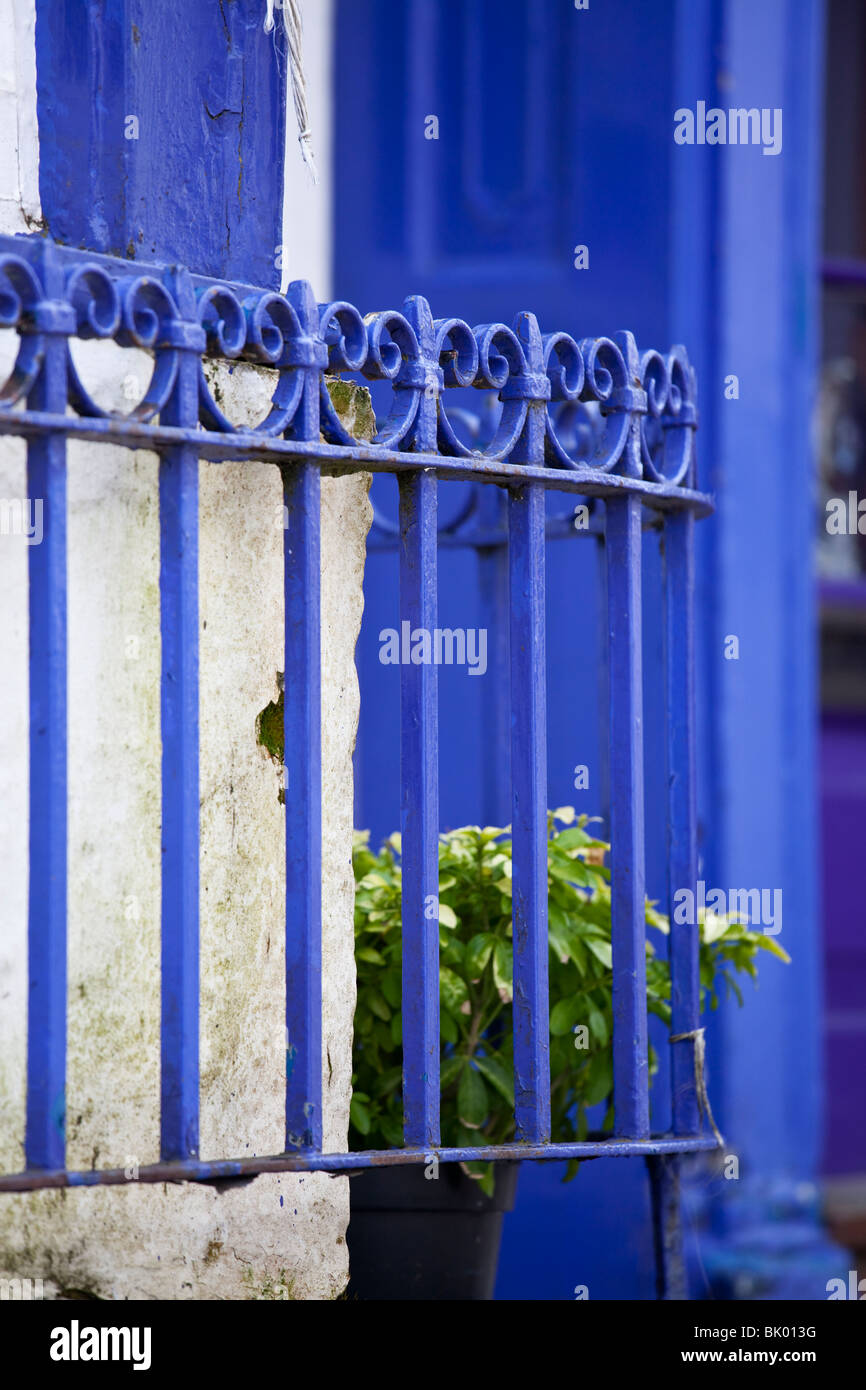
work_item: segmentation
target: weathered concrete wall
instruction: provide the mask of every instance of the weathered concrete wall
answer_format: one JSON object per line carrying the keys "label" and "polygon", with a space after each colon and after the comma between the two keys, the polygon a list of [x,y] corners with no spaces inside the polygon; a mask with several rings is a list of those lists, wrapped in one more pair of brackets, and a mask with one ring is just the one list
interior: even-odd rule
{"label": "weathered concrete wall", "polygon": [[[71,1166],[135,1166],[158,1158],[159,1050],[160,779],[157,461],[149,454],[77,443],[69,451],[69,988],[68,1161]],[[282,666],[282,496],[278,470],[269,464],[201,464],[200,481],[201,801],[201,1150],[203,1158],[281,1151],[284,1086],[284,829],[277,764],[256,740],[257,715],[276,695]],[[322,1175],[260,1177],[245,1187],[221,1192],[199,1185],[75,1190],[0,1198],[0,1276],[43,1277],[48,1295],[79,1290],[103,1298],[332,1298],[347,1281],[348,1179]],[[370,514],[367,476],[322,480],[324,1146],[346,1148],[354,999],[351,757],[359,710],[354,648],[361,616],[364,549]],[[3,535],[0,539],[4,679],[0,685],[0,870],[9,889],[0,900],[0,1162],[6,1170],[22,1166],[26,1018],[27,680],[26,541]],[[127,409],[147,378],[145,356],[91,344],[86,356],[88,381],[100,380],[103,402]],[[217,370],[224,409],[237,421],[259,419],[271,382],[268,374],[247,368]],[[25,496],[23,445],[0,441],[0,497]]]}

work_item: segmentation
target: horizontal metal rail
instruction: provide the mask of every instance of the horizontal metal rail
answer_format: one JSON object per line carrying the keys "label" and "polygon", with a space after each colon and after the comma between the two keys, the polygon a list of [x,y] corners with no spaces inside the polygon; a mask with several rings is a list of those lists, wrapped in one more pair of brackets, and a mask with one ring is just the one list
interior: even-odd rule
{"label": "horizontal metal rail", "polygon": [[19,1192],[34,1189],[173,1182],[219,1182],[252,1178],[265,1173],[324,1171],[338,1174],[376,1167],[471,1161],[557,1161],[660,1156],[711,1151],[718,1147],[713,1135],[666,1135],[642,1140],[623,1141],[615,1139],[569,1143],[520,1143],[468,1148],[462,1147],[405,1148],[331,1153],[289,1153],[258,1158],[226,1159],[207,1161],[193,1159],[142,1165],[133,1179],[125,1169],[29,1171],[0,1175],[0,1192]]}
{"label": "horizontal metal rail", "polygon": [[[28,440],[28,494],[44,502],[44,542],[30,548],[30,855],[26,1171],[0,1176],[0,1191],[137,1182],[242,1180],[264,1172],[331,1171],[405,1163],[675,1155],[716,1147],[699,1129],[693,1042],[698,1024],[697,934],[674,933],[671,963],[675,1049],[673,1133],[650,1136],[644,941],[640,546],[648,515],[664,539],[670,891],[695,878],[693,523],[714,505],[695,485],[696,382],[684,348],[640,353],[630,332],[580,341],[562,332],[542,334],[533,314],[474,328],[459,319],[435,320],[422,297],[365,318],[344,300],[318,305],[305,281],[283,295],[54,246],[43,237],[0,238],[0,324],[19,333],[17,362],[0,391],[0,432]],[[514,869],[515,1144],[456,1148],[440,1144],[438,923],[424,908],[438,893],[438,739],[435,665],[402,667],[403,1013],[405,1147],[387,1151],[322,1153],[322,1075],[319,491],[321,474],[386,471],[399,479],[400,619],[433,628],[437,615],[437,484],[460,480],[499,486],[508,493],[501,529],[509,619]],[[159,456],[162,787],[161,1161],[135,1170],[70,1171],[65,1168],[67,796],[66,440],[154,450]],[[285,542],[285,762],[299,796],[286,800],[286,1152],[266,1157],[205,1161],[199,1157],[198,461],[267,461],[280,467],[293,540]],[[614,991],[614,1138],[551,1144],[547,963],[545,589],[545,493],[550,490],[606,500],[604,527],[594,513],[593,533],[606,545],[612,816],[612,944]],[[154,366],[143,399],[126,414],[104,410],[91,398],[68,343],[78,337],[150,351]],[[271,404],[257,428],[236,429],[212,395],[203,366],[207,358],[255,363],[276,371]],[[392,406],[372,442],[351,437],[337,413],[327,385],[347,374],[391,386]],[[472,448],[459,438],[446,406],[449,389],[471,387],[498,396],[486,444]]]}
{"label": "horizontal metal rail", "polygon": [[438,480],[470,481],[509,487],[520,481],[534,481],[553,491],[602,498],[621,495],[638,495],[647,507],[665,511],[690,510],[699,520],[714,512],[713,496],[688,487],[600,472],[591,464],[577,464],[568,471],[480,458],[447,458],[437,454],[404,453],[361,441],[349,446],[269,438],[252,431],[220,434],[201,429],[181,431],[162,426],[131,421],[78,419],[64,415],[53,416],[31,411],[0,412],[0,434],[28,437],[61,437],[159,452],[193,442],[198,456],[212,462],[242,461],[284,463],[313,458],[319,463],[323,475],[351,472],[400,473],[430,470]]}

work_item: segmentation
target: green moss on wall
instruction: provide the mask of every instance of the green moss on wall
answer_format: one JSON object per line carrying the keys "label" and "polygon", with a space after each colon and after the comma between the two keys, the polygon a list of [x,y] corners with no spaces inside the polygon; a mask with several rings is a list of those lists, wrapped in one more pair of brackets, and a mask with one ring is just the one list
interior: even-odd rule
{"label": "green moss on wall", "polygon": [[[284,750],[284,697],[281,689],[278,699],[269,703],[260,713],[256,722],[256,740],[263,747],[279,766],[283,765]],[[282,673],[278,673],[278,678],[282,683]]]}
{"label": "green moss on wall", "polygon": [[338,377],[327,377],[326,383],[332,404],[344,428],[356,439],[371,441],[376,431],[376,424],[370,392],[367,388]]}

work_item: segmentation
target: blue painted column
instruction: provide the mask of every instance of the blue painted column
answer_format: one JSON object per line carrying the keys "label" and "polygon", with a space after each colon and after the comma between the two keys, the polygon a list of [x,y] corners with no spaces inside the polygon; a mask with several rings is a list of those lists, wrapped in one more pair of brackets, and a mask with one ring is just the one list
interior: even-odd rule
{"label": "blue painted column", "polygon": [[[682,0],[678,7],[673,108],[696,106],[782,108],[783,151],[766,157],[757,146],[672,146],[671,337],[688,341],[701,385],[701,425],[698,441],[700,483],[717,491],[718,515],[698,532],[699,668],[698,685],[699,875],[710,887],[782,889],[783,913],[779,942],[793,957],[789,967],[764,958],[758,994],[747,988],[745,1008],[724,1004],[709,1029],[709,1095],[740,1176],[698,1180],[690,1192],[702,1223],[700,1257],[715,1296],[823,1299],[827,1279],[845,1271],[847,1256],[828,1245],[818,1222],[815,1183],[822,1128],[820,1051],[821,917],[816,895],[815,638],[811,567],[814,466],[810,441],[817,342],[819,178],[823,6],[820,0],[775,0],[757,7],[746,0]],[[725,398],[725,377],[737,376],[739,398]]]}
{"label": "blue painted column", "polygon": [[221,3],[179,5],[168,0],[36,0],[37,109],[40,140],[40,195],[47,228],[56,241],[136,259],[186,263],[196,273],[229,277],[259,286],[280,287],[276,259],[282,225],[282,177],[285,125],[285,57],[278,61],[273,36],[263,33],[264,0],[225,0]]}

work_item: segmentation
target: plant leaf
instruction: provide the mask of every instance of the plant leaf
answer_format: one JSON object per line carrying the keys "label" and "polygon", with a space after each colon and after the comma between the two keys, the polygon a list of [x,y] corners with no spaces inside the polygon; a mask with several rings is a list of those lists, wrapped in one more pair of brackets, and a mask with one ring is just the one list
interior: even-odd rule
{"label": "plant leaf", "polygon": [[448,1012],[443,1010],[440,1014],[440,1034],[442,1041],[452,1044],[457,1044],[459,1037],[459,1030],[457,1022]]}
{"label": "plant leaf", "polygon": [[598,960],[608,969],[612,969],[612,950],[610,942],[593,936],[586,936],[585,943],[587,947]]}
{"label": "plant leaf", "polygon": [[492,955],[497,939],[491,932],[481,932],[472,937],[467,946],[464,958],[464,967],[466,974],[471,981],[480,978]]}
{"label": "plant leaf", "polygon": [[705,944],[709,945],[725,935],[731,925],[727,917],[723,915],[707,912],[701,924],[700,931],[701,939]]}
{"label": "plant leaf", "polygon": [[585,1000],[579,996],[559,1000],[554,1006],[550,1014],[550,1033],[555,1036],[561,1036],[570,1032],[585,1010]]}
{"label": "plant leaf", "polygon": [[377,989],[365,988],[364,993],[367,1005],[372,1012],[384,1022],[389,1022],[392,1015],[392,1011],[384,997]]}
{"label": "plant leaf", "polygon": [[497,940],[493,953],[493,972],[494,982],[504,1001],[509,1003],[513,997],[512,981],[513,977],[513,952],[511,946],[501,940]]}
{"label": "plant leaf", "polygon": [[391,970],[381,977],[381,989],[386,1000],[391,1007],[396,1009],[400,1007],[402,990],[400,973],[396,970]]}
{"label": "plant leaf", "polygon": [[476,1055],[474,1059],[479,1071],[507,1102],[510,1107],[514,1107],[514,1093],[512,1072],[503,1065],[494,1055]]}
{"label": "plant leaf", "polygon": [[402,1124],[400,1120],[390,1115],[382,1115],[377,1122],[390,1147],[402,1147],[404,1137]]}
{"label": "plant leaf", "polygon": [[571,849],[584,846],[592,843],[592,838],[580,825],[574,825],[555,836],[555,843],[564,849]]}
{"label": "plant leaf", "polygon": [[353,1125],[362,1135],[366,1135],[370,1132],[371,1126],[371,1122],[369,1112],[365,1104],[355,1095],[353,1095],[350,1104],[350,1118]]}
{"label": "plant leaf", "polygon": [[600,1010],[591,1004],[588,1010],[588,1021],[591,1032],[596,1039],[602,1046],[606,1045],[609,1039],[606,1019]]}
{"label": "plant leaf", "polygon": [[457,1110],[460,1120],[471,1129],[479,1129],[484,1122],[489,1112],[488,1093],[480,1073],[469,1064],[461,1074],[457,1098]]}
{"label": "plant leaf", "polygon": [[385,958],[377,951],[370,947],[361,947],[355,951],[356,959],[372,964],[381,965],[386,964]]}
{"label": "plant leaf", "polygon": [[589,1108],[601,1102],[612,1092],[613,1082],[611,1052],[607,1049],[592,1055],[589,1066],[587,1083],[583,1096],[583,1104]]}
{"label": "plant leaf", "polygon": [[769,951],[784,962],[791,963],[791,958],[781,945],[771,936],[762,934],[758,934],[756,945],[760,948]]}
{"label": "plant leaf", "polygon": [[453,1014],[459,1013],[462,1005],[468,1001],[468,988],[464,980],[454,971],[447,967],[440,967],[440,998],[445,1007]]}
{"label": "plant leaf", "polygon": [[466,1064],[466,1058],[460,1055],[456,1055],[447,1059],[442,1065],[440,1071],[440,1089],[445,1090],[455,1082],[462,1069]]}

